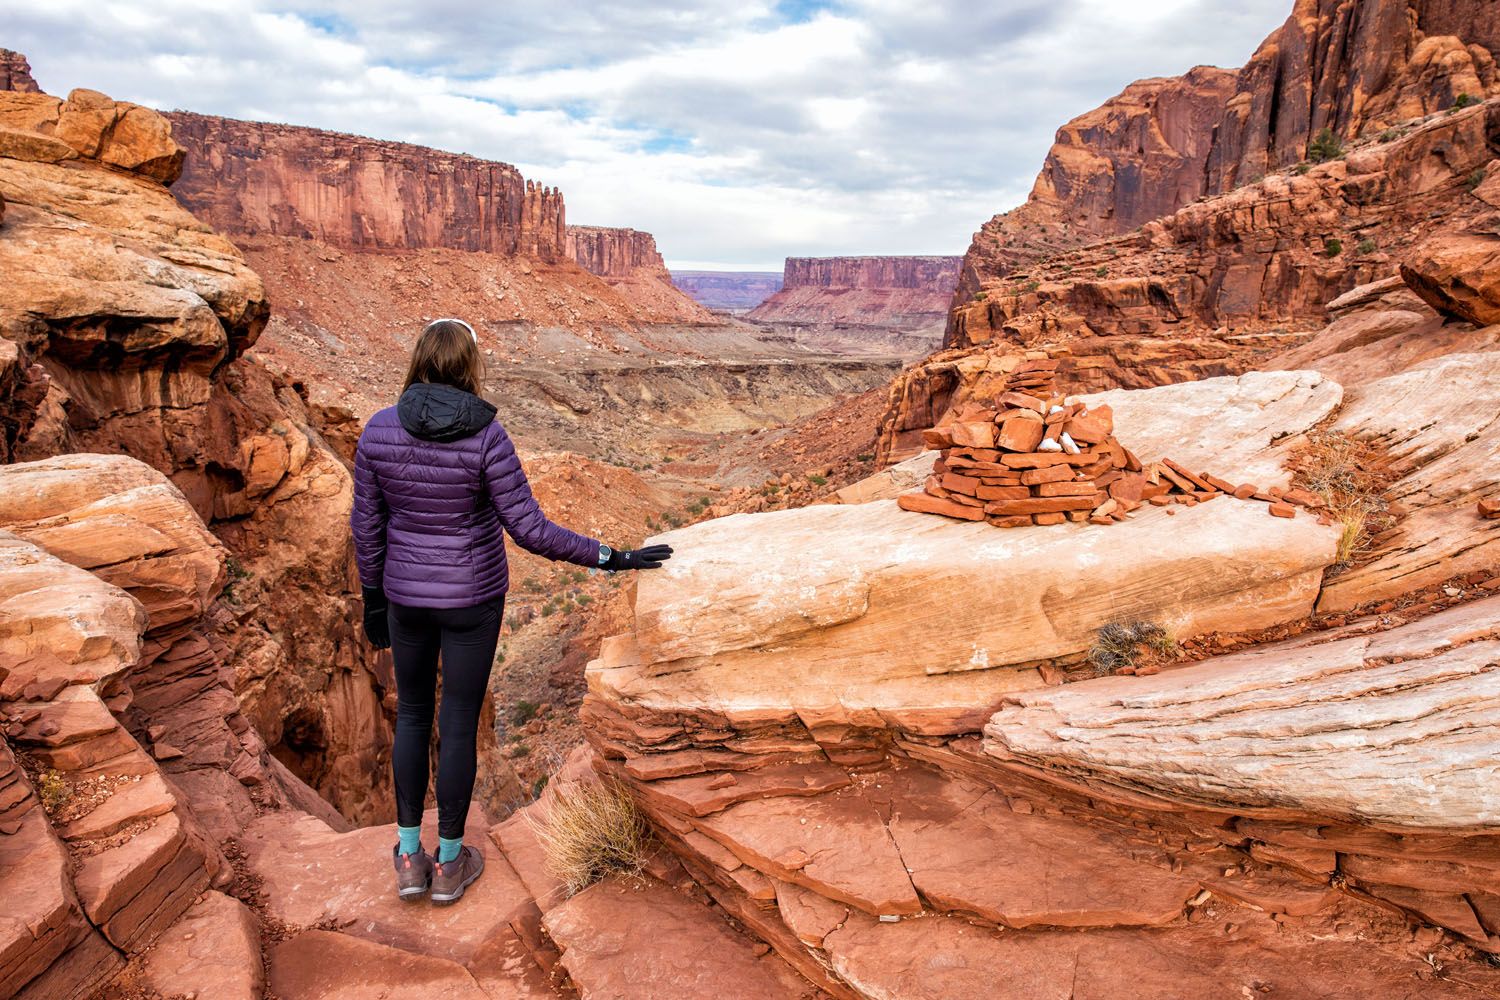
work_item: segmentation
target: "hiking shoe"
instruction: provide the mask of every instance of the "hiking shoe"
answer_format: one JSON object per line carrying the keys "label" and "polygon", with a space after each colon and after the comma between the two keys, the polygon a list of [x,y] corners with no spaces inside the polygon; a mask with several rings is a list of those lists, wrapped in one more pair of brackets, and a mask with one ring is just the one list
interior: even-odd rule
{"label": "hiking shoe", "polygon": [[393,856],[398,894],[403,901],[415,901],[426,895],[433,882],[434,863],[432,857],[420,849],[412,854],[400,854],[398,846],[393,848]]}
{"label": "hiking shoe", "polygon": [[464,845],[455,859],[446,863],[435,863],[432,877],[431,902],[437,905],[448,905],[460,899],[469,885],[479,878],[484,868],[483,856],[468,845]]}

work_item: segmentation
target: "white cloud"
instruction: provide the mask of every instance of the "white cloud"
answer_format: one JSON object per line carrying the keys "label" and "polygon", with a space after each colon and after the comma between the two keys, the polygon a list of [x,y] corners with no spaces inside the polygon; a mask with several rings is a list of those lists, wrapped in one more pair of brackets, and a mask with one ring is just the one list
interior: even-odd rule
{"label": "white cloud", "polygon": [[0,44],[27,53],[42,86],[59,93],[83,85],[154,106],[309,125],[432,145],[516,163],[528,177],[562,187],[574,222],[652,230],[669,261],[776,270],[783,256],[846,253],[961,253],[982,221],[1024,199],[1056,127],[1143,76],[1180,73],[1196,63],[1239,64],[1290,9],[1290,0],[1022,0],[983,5],[961,0],[846,0],[828,3],[667,0],[647,5],[598,0],[490,6],[456,0],[412,4],[388,0],[109,0],[8,0],[0,15]]}

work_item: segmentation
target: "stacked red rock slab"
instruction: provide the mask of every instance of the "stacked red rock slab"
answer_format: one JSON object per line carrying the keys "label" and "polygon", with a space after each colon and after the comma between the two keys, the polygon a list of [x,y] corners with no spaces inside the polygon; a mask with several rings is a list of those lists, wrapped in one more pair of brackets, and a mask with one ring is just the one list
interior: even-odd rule
{"label": "stacked red rock slab", "polygon": [[1198,504],[1226,495],[1265,502],[1274,516],[1295,518],[1297,506],[1313,506],[1319,498],[1305,490],[1262,489],[1252,484],[1234,484],[1209,473],[1196,473],[1170,459],[1144,464],[1114,437],[1113,412],[1107,404],[1092,408],[1055,392],[1055,375],[1059,362],[1042,351],[1033,351],[1007,376],[992,405],[975,401],[950,414],[951,420],[923,433],[926,446],[941,450],[922,492],[905,494],[897,499],[902,509],[988,523],[1001,527],[1060,524],[1069,521],[1104,525],[1116,523],[1144,505]]}

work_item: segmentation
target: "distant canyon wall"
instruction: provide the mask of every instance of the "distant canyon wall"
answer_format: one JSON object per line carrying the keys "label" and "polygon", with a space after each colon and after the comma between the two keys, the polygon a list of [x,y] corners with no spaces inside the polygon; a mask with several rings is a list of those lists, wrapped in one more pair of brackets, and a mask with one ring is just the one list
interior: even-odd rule
{"label": "distant canyon wall", "polygon": [[566,255],[567,241],[563,193],[528,180],[512,165],[424,147],[310,128],[230,119],[185,112],[170,112],[174,139],[188,151],[184,171],[172,190],[182,204],[218,230],[233,235],[295,236],[349,249],[406,249],[445,248],[556,260]]}
{"label": "distant canyon wall", "polygon": [[759,322],[807,325],[830,325],[913,329],[944,320],[962,258],[935,256],[862,256],[858,257],[786,258],[782,288],[747,315]]}
{"label": "distant canyon wall", "polygon": [[671,276],[673,283],[696,301],[710,309],[735,312],[753,309],[782,288],[783,276],[780,272],[701,271],[673,270]]}
{"label": "distant canyon wall", "polygon": [[1474,0],[1297,0],[1289,18],[1264,41],[1241,70],[1198,67],[1181,76],[1137,81],[1113,98],[1061,127],[1026,204],[989,220],[975,236],[963,264],[953,305],[969,302],[985,281],[1102,236],[1120,235],[1206,196],[1225,193],[1308,158],[1308,145],[1325,127],[1346,140],[1453,107],[1457,101],[1500,95],[1500,5]]}

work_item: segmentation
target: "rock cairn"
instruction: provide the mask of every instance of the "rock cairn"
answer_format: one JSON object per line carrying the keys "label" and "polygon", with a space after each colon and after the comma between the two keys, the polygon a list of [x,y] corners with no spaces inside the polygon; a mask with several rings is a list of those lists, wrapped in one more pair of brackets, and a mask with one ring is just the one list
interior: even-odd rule
{"label": "rock cairn", "polygon": [[1143,505],[1194,505],[1224,496],[1266,502],[1272,516],[1294,518],[1298,508],[1318,504],[1318,496],[1303,489],[1284,490],[1232,483],[1209,473],[1196,473],[1170,459],[1144,464],[1114,437],[1112,409],[1107,405],[1091,408],[1055,393],[1056,360],[1032,351],[1008,376],[992,403],[970,402],[947,422],[922,433],[926,446],[941,451],[923,491],[898,497],[902,509],[1009,527],[1058,524],[1069,521],[1112,525]]}

